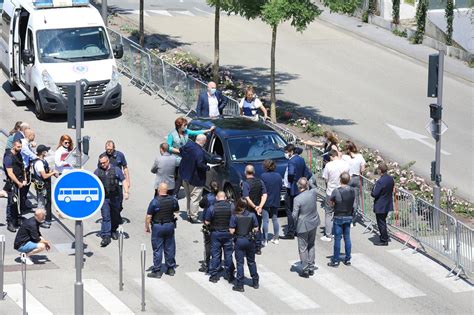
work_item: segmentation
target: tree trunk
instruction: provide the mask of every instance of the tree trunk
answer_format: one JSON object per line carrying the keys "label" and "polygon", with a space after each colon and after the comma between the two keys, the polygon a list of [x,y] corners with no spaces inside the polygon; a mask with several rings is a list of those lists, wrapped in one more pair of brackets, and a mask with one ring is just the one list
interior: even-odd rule
{"label": "tree trunk", "polygon": [[272,33],[271,54],[271,120],[276,123],[276,96],[275,75],[275,55],[276,45],[277,29],[277,25],[274,25],[272,29]]}
{"label": "tree trunk", "polygon": [[217,84],[219,84],[219,46],[220,18],[220,1],[216,1],[215,8],[215,22],[214,43],[214,60],[212,72],[213,80]]}

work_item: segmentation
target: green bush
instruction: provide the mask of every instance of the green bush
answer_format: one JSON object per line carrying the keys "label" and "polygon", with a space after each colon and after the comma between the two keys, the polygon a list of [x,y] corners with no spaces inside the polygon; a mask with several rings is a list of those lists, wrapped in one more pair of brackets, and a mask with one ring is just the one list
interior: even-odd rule
{"label": "green bush", "polygon": [[445,10],[445,16],[447,24],[446,31],[446,44],[450,46],[453,44],[452,39],[453,30],[454,10],[454,1],[452,0],[447,0],[447,2]]}
{"label": "green bush", "polygon": [[418,44],[422,43],[424,34],[428,7],[428,0],[419,0],[416,15],[417,30],[413,38],[413,43]]}
{"label": "green bush", "polygon": [[397,29],[394,29],[392,32],[394,35],[406,38],[408,35],[407,36],[407,31],[405,30],[401,31]]}

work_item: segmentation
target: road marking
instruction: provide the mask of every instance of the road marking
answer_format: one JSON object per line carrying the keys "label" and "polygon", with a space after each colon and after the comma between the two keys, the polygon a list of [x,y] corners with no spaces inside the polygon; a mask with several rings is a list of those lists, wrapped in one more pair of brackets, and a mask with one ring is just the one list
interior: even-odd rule
{"label": "road marking", "polygon": [[[430,138],[428,137],[406,129],[402,128],[386,123],[386,125],[396,133],[400,138],[405,140],[408,139],[414,140],[419,142],[433,149],[435,149],[435,145],[425,140]],[[441,153],[445,155],[450,155],[452,154],[446,151],[442,150],[441,149]]]}
{"label": "road marking", "polygon": [[131,310],[118,298],[101,283],[95,279],[83,279],[84,286],[84,290],[93,298],[107,311],[111,314],[118,314],[122,315],[127,314],[133,314],[135,313]]}
{"label": "road marking", "polygon": [[446,277],[447,273],[446,269],[437,263],[431,260],[422,254],[409,250],[405,250],[395,249],[393,250],[388,250],[389,253],[395,256],[400,259],[405,263],[419,270],[432,279],[445,287],[451,291],[456,293],[463,292],[473,291],[474,287],[467,283],[461,279],[457,280],[454,280],[454,277]]}
{"label": "road marking", "polygon": [[210,12],[197,8],[198,7],[194,7],[194,11],[195,9],[196,11],[204,13],[209,15],[213,15],[215,14]]}
{"label": "road marking", "polygon": [[357,269],[376,282],[392,292],[401,298],[409,298],[427,295],[386,268],[367,257],[363,254],[357,253],[352,255],[351,263]]}
{"label": "road marking", "polygon": [[209,293],[211,294],[230,309],[237,314],[265,314],[265,311],[242,294],[243,293],[233,291],[226,282],[221,280],[217,283],[213,283],[209,282],[208,277],[202,273],[198,272],[189,272],[185,274],[199,285]]}
{"label": "road marking", "polygon": [[155,14],[167,16],[172,17],[173,15],[166,10],[147,10],[147,11]]}
{"label": "road marking", "polygon": [[[140,15],[140,10],[129,10],[131,11],[126,11],[127,13],[136,15]],[[144,16],[149,16],[149,13],[148,15],[147,10],[144,10]]]}
{"label": "road marking", "polygon": [[[170,311],[174,314],[203,314],[205,313],[191,303],[182,295],[175,289],[170,285],[163,280],[155,279],[148,279],[147,277],[146,281],[145,286],[148,293],[161,304],[162,304]],[[141,279],[135,279],[135,283],[141,284]]]}
{"label": "road marking", "polygon": [[170,12],[175,13],[188,16],[194,17],[195,15],[195,14],[191,12],[186,10],[182,11],[178,11],[180,10],[176,11],[172,11]]}
{"label": "road marking", "polygon": [[[338,277],[334,274],[330,272],[327,268],[320,266],[315,272],[315,276],[310,278],[314,281],[325,288],[348,304],[352,304],[369,303],[373,302],[373,300],[349,284],[345,282]],[[289,261],[289,263],[294,266],[300,265],[300,262]]]}
{"label": "road marking", "polygon": [[[30,294],[28,290],[26,292],[26,310],[29,315],[48,315],[53,313],[51,312],[34,297]],[[7,292],[7,296],[15,302],[23,310],[23,295],[22,286],[19,284],[10,284],[8,285],[4,285],[4,291]]]}
{"label": "road marking", "polygon": [[308,297],[296,289],[281,278],[276,274],[270,271],[262,265],[258,265],[258,271],[261,279],[260,284],[261,286],[269,291],[274,295],[280,300],[285,303],[289,306],[294,310],[302,310],[315,309],[321,307],[314,302]]}

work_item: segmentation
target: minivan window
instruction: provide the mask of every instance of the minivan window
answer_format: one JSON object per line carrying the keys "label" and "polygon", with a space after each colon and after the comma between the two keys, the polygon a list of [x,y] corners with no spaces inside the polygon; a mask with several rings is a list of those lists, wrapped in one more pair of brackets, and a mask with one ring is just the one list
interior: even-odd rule
{"label": "minivan window", "polygon": [[232,161],[243,162],[258,161],[268,159],[276,159],[284,157],[284,148],[286,144],[282,138],[278,134],[274,133],[275,134],[269,134],[241,137],[237,137],[228,139],[228,145]]}
{"label": "minivan window", "polygon": [[41,30],[37,31],[37,44],[39,56],[39,60],[43,63],[74,62],[79,61],[87,61],[109,59],[111,55],[110,49],[105,31],[103,27],[86,27],[82,28],[59,29]]}

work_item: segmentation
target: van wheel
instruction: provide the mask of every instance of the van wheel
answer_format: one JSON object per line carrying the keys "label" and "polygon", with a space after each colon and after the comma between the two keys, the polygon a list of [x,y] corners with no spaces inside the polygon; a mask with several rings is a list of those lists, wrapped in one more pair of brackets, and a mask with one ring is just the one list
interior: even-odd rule
{"label": "van wheel", "polygon": [[235,192],[231,185],[226,185],[224,189],[225,194],[227,199],[233,201],[237,200],[236,199]]}
{"label": "van wheel", "polygon": [[40,120],[44,120],[47,116],[44,111],[40,100],[38,95],[35,95],[35,113],[36,117]]}

